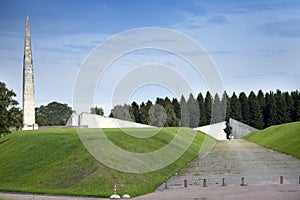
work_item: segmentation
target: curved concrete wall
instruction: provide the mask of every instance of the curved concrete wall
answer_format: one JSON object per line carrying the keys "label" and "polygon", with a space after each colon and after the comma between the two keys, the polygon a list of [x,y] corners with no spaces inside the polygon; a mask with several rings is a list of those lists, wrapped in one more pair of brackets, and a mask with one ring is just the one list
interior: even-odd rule
{"label": "curved concrete wall", "polygon": [[234,136],[234,139],[239,139],[245,136],[254,131],[259,130],[248,125],[234,119],[230,118],[229,121],[231,127],[232,125],[232,132],[231,136]]}
{"label": "curved concrete wall", "polygon": [[134,128],[153,127],[148,125],[118,119],[108,117],[104,117],[99,115],[87,113],[82,113],[79,115],[73,113],[70,117],[66,125],[67,126],[81,126],[91,128]]}

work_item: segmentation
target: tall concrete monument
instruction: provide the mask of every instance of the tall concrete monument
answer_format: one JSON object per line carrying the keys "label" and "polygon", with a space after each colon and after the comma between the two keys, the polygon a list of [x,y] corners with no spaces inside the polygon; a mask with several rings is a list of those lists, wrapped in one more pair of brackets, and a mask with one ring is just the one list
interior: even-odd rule
{"label": "tall concrete monument", "polygon": [[29,18],[27,15],[26,22],[26,26],[25,41],[24,50],[23,71],[23,130],[34,130],[38,129],[38,125],[35,122],[35,114],[34,93],[34,77],[33,66],[32,55],[31,42],[30,31]]}

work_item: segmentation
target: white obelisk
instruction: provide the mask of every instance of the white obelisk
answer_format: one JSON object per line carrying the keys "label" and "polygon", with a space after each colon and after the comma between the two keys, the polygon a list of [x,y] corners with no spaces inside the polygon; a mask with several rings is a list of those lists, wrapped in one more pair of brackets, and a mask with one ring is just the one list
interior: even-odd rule
{"label": "white obelisk", "polygon": [[29,19],[27,15],[26,22],[26,26],[25,41],[24,50],[23,71],[23,130],[37,130],[38,126],[35,122],[35,113],[34,92],[34,78],[33,65],[32,56],[31,41],[30,32]]}

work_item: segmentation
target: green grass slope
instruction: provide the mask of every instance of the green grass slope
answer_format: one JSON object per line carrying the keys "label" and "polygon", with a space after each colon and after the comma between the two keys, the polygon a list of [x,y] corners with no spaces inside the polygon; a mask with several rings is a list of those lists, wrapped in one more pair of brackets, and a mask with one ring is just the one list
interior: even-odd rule
{"label": "green grass slope", "polygon": [[272,126],[263,130],[256,131],[244,137],[244,139],[275,150],[278,151],[294,156],[300,159],[300,122],[294,122],[292,123],[284,124],[280,125]]}
{"label": "green grass slope", "polygon": [[[118,194],[122,195],[127,193],[133,196],[139,195],[151,192],[173,174],[186,165],[198,155],[200,147],[205,137],[207,144],[212,144],[215,140],[198,132],[192,144],[189,148],[178,160],[166,167],[157,171],[141,174],[125,173],[109,168],[98,161],[86,150],[79,137],[75,129],[54,129],[52,130],[46,130],[15,132],[10,135],[0,139],[0,190],[5,191],[27,192],[72,195],[98,196],[105,197],[110,196],[113,192],[113,185],[117,183]],[[173,139],[177,132],[177,128],[163,128],[159,133],[154,136],[149,138],[137,139],[124,133],[119,129],[104,129],[105,133],[110,140],[121,148],[135,152],[149,152],[160,148],[167,144]],[[144,134],[150,129],[136,129]],[[186,129],[187,134],[194,130]]]}

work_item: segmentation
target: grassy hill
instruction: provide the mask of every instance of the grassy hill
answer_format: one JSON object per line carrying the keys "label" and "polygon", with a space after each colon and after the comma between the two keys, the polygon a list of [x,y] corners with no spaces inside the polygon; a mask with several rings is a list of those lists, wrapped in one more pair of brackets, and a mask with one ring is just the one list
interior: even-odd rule
{"label": "grassy hill", "polygon": [[[107,197],[113,193],[113,185],[117,183],[118,194],[122,195],[126,193],[134,196],[151,192],[169,177],[196,157],[204,139],[209,144],[214,143],[214,139],[204,135],[203,133],[198,132],[192,144],[189,148],[178,160],[166,167],[157,171],[142,174],[126,173],[109,168],[98,161],[86,150],[79,137],[75,129],[55,129],[51,130],[28,131],[15,132],[5,137],[0,139],[0,190],[5,191],[30,192],[39,193],[96,196]],[[121,148],[135,152],[149,152],[161,148],[170,142],[176,134],[177,128],[163,128],[159,133],[154,136],[149,138],[137,139],[124,133],[119,129],[104,129],[105,133],[110,140]],[[146,135],[149,129],[136,129]],[[187,135],[194,130],[186,129]]]}
{"label": "grassy hill", "polygon": [[244,137],[244,139],[275,150],[278,151],[288,154],[292,155],[300,159],[300,150],[299,152],[300,144],[300,122],[294,122],[292,123],[284,124],[280,125],[272,126],[263,130],[256,131]]}

